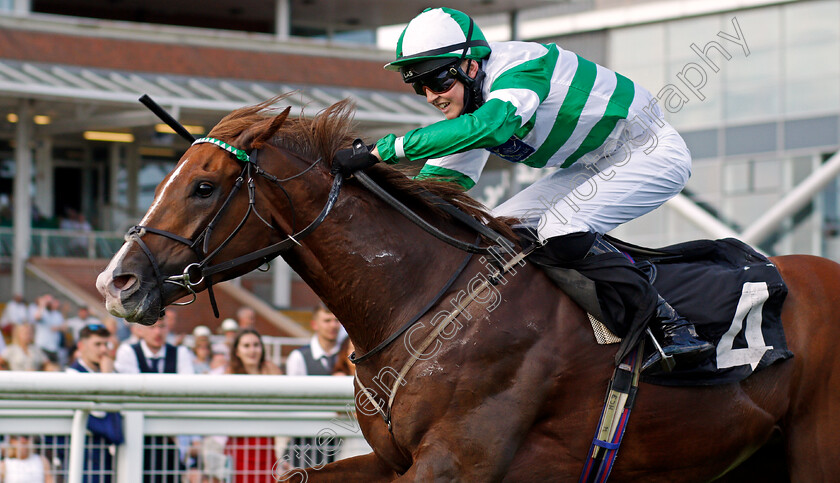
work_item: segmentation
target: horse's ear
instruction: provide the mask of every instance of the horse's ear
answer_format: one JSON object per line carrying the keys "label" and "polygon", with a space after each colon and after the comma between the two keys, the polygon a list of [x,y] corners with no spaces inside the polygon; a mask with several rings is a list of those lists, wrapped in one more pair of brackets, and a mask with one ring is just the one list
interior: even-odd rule
{"label": "horse's ear", "polygon": [[270,140],[277,132],[289,115],[291,108],[290,106],[273,118],[267,129],[266,129],[255,138],[251,144],[249,150],[262,148],[266,142]]}

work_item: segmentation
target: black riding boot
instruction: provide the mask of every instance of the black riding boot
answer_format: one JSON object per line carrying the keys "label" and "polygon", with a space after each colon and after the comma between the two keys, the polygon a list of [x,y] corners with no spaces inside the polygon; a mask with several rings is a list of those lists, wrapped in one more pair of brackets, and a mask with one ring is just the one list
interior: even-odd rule
{"label": "black riding boot", "polygon": [[[714,346],[708,342],[699,339],[693,324],[686,319],[680,316],[670,304],[657,294],[658,299],[655,314],[651,324],[660,327],[663,335],[661,346],[666,356],[672,356],[676,364],[682,367],[689,367],[697,364],[711,355],[714,350]],[[590,253],[621,252],[600,235],[597,235]],[[656,350],[644,363],[642,370],[646,371],[661,360],[661,354]]]}
{"label": "black riding boot", "polygon": [[[678,367],[690,367],[698,364],[711,355],[715,350],[713,345],[699,338],[692,323],[680,316],[672,306],[660,296],[656,309],[655,315],[651,325],[658,324],[663,334],[662,343],[662,349],[666,356],[672,356]],[[661,361],[661,354],[655,350],[644,362],[642,370],[647,371]]]}
{"label": "black riding boot", "polygon": [[[609,280],[596,270],[589,270],[580,273],[597,282],[606,283],[618,292],[625,293],[620,297],[624,304],[634,304],[640,307],[656,307],[649,325],[655,328],[661,327],[663,352],[668,356],[672,356],[678,366],[687,367],[698,363],[710,355],[715,350],[711,344],[698,338],[693,324],[678,315],[674,308],[663,299],[641,271],[633,268],[633,263],[620,251],[599,234],[591,233],[577,233],[548,239],[546,244],[531,256],[538,264],[563,266],[567,262],[577,259],[595,260],[594,257],[612,253],[618,253],[630,269],[624,271],[622,277],[633,277],[633,281],[623,284],[619,283],[614,279]],[[662,358],[656,351],[645,363],[643,368],[648,369]],[[611,265],[610,271],[617,270]]]}

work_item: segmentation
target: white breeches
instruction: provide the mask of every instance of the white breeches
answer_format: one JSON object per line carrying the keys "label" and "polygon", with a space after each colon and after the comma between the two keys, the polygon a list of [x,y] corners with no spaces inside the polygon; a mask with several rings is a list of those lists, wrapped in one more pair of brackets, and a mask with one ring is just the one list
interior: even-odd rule
{"label": "white breeches", "polygon": [[560,169],[529,186],[493,210],[493,215],[519,218],[525,227],[535,228],[539,237],[543,239],[574,233],[588,231],[604,234],[622,224],[650,212],[680,192],[691,175],[691,159],[689,150],[675,129],[666,123],[664,126],[622,144],[610,154],[596,159],[583,158],[567,169]]}

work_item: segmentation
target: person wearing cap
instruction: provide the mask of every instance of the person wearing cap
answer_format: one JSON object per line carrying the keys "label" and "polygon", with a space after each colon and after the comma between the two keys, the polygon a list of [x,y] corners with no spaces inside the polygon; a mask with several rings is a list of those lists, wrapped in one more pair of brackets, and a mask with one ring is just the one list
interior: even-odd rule
{"label": "person wearing cap", "polygon": [[[86,437],[85,448],[85,472],[91,474],[109,474],[114,468],[112,450],[104,450],[104,446],[117,446],[123,443],[124,439],[121,414],[117,412],[108,412],[92,411],[88,417],[87,428],[91,435]],[[111,332],[102,324],[98,322],[92,322],[79,329],[76,341],[78,358],[65,369],[67,373],[114,373],[114,362],[110,356],[110,348]],[[110,481],[107,477],[101,481]]]}
{"label": "person wearing cap", "polygon": [[213,354],[224,354],[226,362],[229,356],[230,348],[239,329],[238,323],[233,318],[228,318],[223,320],[219,327],[218,332],[226,337],[224,343],[216,343],[212,345]]}
{"label": "person wearing cap", "polygon": [[193,366],[196,374],[206,374],[210,372],[212,359],[212,349],[210,341],[211,332],[209,328],[199,324],[193,331],[193,344],[192,348],[193,356]]}
{"label": "person wearing cap", "polygon": [[[409,22],[397,42],[396,59],[384,68],[401,73],[404,82],[441,112],[446,119],[399,136],[390,133],[369,147],[360,142],[335,154],[331,170],[347,177],[380,161],[393,164],[403,160],[427,160],[416,179],[446,180],[468,190],[476,184],[490,153],[510,162],[555,170],[494,209],[492,214],[520,220],[516,227],[525,240],[540,246],[530,259],[544,265],[575,268],[599,286],[599,295],[620,301],[622,309],[604,315],[620,337],[632,326],[655,321],[662,331],[665,352],[686,365],[698,362],[714,352],[713,345],[698,338],[693,326],[661,298],[643,274],[601,235],[654,209],[680,192],[691,174],[691,156],[681,136],[664,119],[656,97],[632,80],[553,44],[529,42],[487,42],[481,30],[467,14],[450,8],[428,8]],[[646,361],[646,368],[654,364],[655,358]]]}

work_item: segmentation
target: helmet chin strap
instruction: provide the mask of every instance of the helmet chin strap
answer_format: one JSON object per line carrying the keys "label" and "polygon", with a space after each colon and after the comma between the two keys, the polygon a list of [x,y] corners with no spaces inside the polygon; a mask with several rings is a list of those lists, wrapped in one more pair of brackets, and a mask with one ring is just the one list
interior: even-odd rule
{"label": "helmet chin strap", "polygon": [[464,86],[464,98],[463,107],[459,115],[471,113],[480,107],[484,102],[483,95],[481,91],[485,75],[480,64],[474,78],[469,77],[467,73],[464,73],[460,66],[458,66],[459,77],[469,79],[465,81],[461,80]]}
{"label": "helmet chin strap", "polygon": [[[474,78],[468,75],[473,60],[470,58],[466,73],[462,70],[462,65],[470,46],[466,45],[462,52],[460,60],[455,68],[458,78],[464,85],[464,98],[463,107],[458,116],[473,112],[481,106],[484,102],[483,95],[481,91],[482,89],[485,74],[481,67],[481,63],[477,60],[478,69]],[[468,43],[472,36],[474,26],[474,22],[471,17],[466,38]]]}

